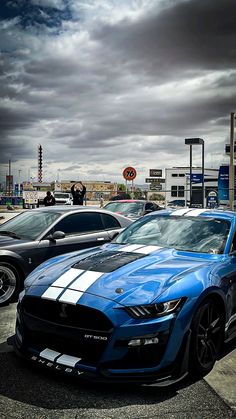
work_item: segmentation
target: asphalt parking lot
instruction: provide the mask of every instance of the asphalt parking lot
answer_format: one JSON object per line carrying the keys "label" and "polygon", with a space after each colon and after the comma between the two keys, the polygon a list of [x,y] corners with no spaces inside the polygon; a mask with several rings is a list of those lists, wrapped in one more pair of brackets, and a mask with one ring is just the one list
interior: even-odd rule
{"label": "asphalt parking lot", "polygon": [[[225,346],[221,359],[217,362],[212,372],[202,380],[195,382],[187,380],[175,387],[162,389],[152,386],[116,385],[95,384],[36,368],[18,358],[7,343],[7,338],[14,334],[14,328],[16,309],[16,303],[0,308],[0,355],[1,369],[0,392],[0,418],[119,418],[187,418],[191,417],[196,419],[213,418],[236,418],[236,344],[235,340],[230,346]],[[10,216],[14,216],[11,211]]]}
{"label": "asphalt parking lot", "polygon": [[210,374],[202,380],[195,382],[187,380],[175,387],[161,389],[154,386],[122,385],[109,385],[92,383],[64,375],[60,375],[55,372],[37,368],[17,357],[13,351],[12,347],[7,344],[7,338],[14,333],[14,328],[16,309],[16,303],[0,308],[0,357],[1,369],[0,392],[0,418],[30,418],[34,419],[59,418],[100,418],[117,418],[122,419],[129,418],[186,419],[190,417],[197,419],[236,418],[236,342],[226,349],[221,359]]}

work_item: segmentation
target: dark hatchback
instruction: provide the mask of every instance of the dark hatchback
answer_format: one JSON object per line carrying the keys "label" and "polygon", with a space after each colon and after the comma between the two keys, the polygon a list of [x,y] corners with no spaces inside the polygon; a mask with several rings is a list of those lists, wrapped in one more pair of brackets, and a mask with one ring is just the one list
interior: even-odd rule
{"label": "dark hatchback", "polygon": [[132,221],[118,214],[110,213],[105,210],[92,207],[80,207],[56,206],[30,210],[22,213],[11,219],[0,226],[0,306],[15,300],[23,286],[24,280],[29,273],[44,261],[52,257],[66,253],[101,245],[112,240],[121,230],[129,225]]}

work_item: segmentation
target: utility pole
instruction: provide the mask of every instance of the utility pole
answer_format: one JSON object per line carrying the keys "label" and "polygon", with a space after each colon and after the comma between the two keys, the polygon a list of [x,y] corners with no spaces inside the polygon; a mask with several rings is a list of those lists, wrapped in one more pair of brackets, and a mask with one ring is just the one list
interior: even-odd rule
{"label": "utility pole", "polygon": [[8,183],[8,194],[10,197],[11,193],[11,160],[9,160],[9,168]]}
{"label": "utility pole", "polygon": [[234,201],[235,181],[235,177],[234,158],[234,129],[235,113],[231,112],[230,123],[230,156],[229,175],[229,202],[230,208],[233,212],[234,210]]}
{"label": "utility pole", "polygon": [[18,179],[18,196],[20,196],[21,188],[20,189],[21,183],[21,174],[20,176],[21,172],[21,169],[18,170],[18,176],[19,174]]}

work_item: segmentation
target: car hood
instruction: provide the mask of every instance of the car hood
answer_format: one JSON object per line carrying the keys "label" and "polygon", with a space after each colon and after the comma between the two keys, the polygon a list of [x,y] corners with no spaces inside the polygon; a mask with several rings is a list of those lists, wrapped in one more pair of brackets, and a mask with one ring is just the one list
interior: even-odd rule
{"label": "car hood", "polygon": [[[80,298],[89,294],[105,298],[116,302],[123,305],[145,304],[149,304],[164,292],[168,288],[175,283],[195,271],[213,263],[213,258],[200,255],[191,257],[183,252],[178,252],[171,249],[155,248],[155,246],[143,246],[139,249],[134,250],[134,246],[125,246],[109,244],[97,249],[71,255],[65,258],[58,264],[54,265],[55,262],[48,261],[46,269],[40,268],[37,276],[34,272],[32,277],[30,294],[32,295],[32,285],[42,287],[41,296],[48,299],[52,295],[61,298],[62,293],[66,291],[66,295],[75,295],[73,303],[76,303],[76,291]],[[38,289],[36,294],[39,295]]]}
{"label": "car hood", "polygon": [[25,243],[26,241],[27,240],[13,238],[13,237],[2,235],[0,233],[0,250],[2,250],[15,245]]}

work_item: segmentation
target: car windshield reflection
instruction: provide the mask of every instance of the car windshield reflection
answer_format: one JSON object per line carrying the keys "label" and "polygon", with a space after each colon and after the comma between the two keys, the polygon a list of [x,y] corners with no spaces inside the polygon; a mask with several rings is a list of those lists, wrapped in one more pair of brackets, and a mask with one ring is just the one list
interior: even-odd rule
{"label": "car windshield reflection", "polygon": [[50,212],[40,212],[34,211],[36,212],[25,212],[13,218],[0,226],[0,236],[3,230],[3,236],[6,229],[12,236],[14,235],[23,239],[34,240],[42,234],[56,219],[60,217],[60,213]]}
{"label": "car windshield reflection", "polygon": [[219,219],[194,217],[160,216],[152,216],[143,218],[139,220],[130,226],[118,236],[115,243],[122,244],[129,244],[152,245],[180,250],[184,251],[206,253],[223,253],[227,239],[230,227],[229,221]]}
{"label": "car windshield reflection", "polygon": [[113,202],[106,205],[105,208],[106,209],[113,212],[119,213],[125,216],[132,215],[141,215],[143,210],[143,203],[139,202]]}

